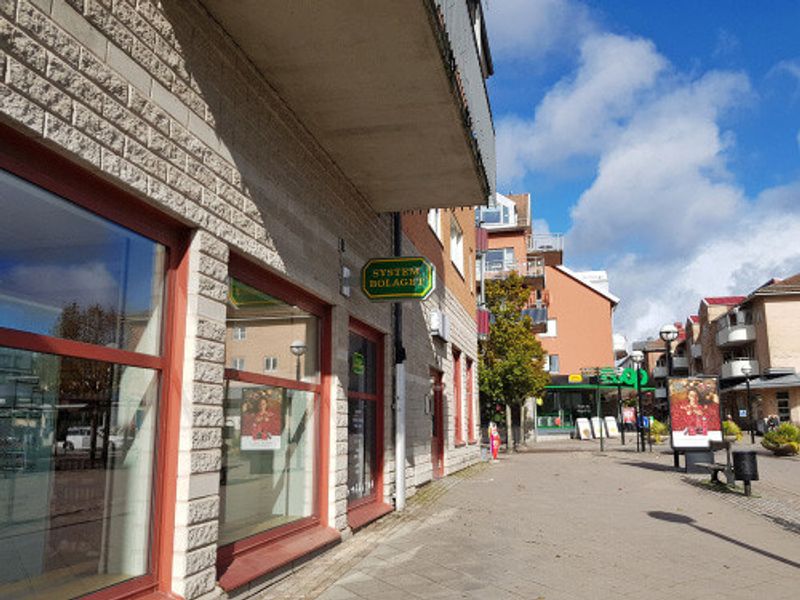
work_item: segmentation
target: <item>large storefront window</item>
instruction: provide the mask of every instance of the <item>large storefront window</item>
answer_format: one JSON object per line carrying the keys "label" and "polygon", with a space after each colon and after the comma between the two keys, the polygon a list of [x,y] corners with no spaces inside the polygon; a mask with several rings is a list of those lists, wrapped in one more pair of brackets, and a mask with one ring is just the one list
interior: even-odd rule
{"label": "large storefront window", "polygon": [[230,282],[227,313],[225,425],[221,481],[220,544],[224,545],[293,524],[299,524],[318,514],[317,493],[318,415],[321,389],[320,380],[320,316],[233,278]]}
{"label": "large storefront window", "polygon": [[113,223],[5,171],[0,171],[0,340],[0,598],[72,598],[152,573],[153,506],[160,391],[164,368],[163,323],[168,247]]}
{"label": "large storefront window", "polygon": [[356,326],[349,334],[348,441],[348,502],[352,505],[376,499],[380,477],[380,432],[381,404],[379,373],[380,369],[380,361],[379,336],[364,328]]}

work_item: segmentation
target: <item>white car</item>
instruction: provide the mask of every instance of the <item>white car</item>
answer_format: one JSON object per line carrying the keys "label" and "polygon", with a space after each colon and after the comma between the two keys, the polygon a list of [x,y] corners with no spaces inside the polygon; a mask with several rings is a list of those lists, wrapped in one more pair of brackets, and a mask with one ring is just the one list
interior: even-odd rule
{"label": "white car", "polygon": [[[89,450],[91,446],[92,428],[87,426],[68,427],[64,448],[67,450]],[[121,436],[113,434],[109,436],[110,442],[110,447],[112,450],[121,445],[124,439]],[[97,446],[102,448],[104,435],[104,431],[100,428],[97,432]]]}

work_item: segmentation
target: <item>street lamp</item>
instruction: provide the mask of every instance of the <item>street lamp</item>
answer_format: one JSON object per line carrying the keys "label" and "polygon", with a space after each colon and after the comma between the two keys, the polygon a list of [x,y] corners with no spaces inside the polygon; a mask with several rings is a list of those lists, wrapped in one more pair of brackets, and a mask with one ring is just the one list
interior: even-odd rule
{"label": "street lamp", "polygon": [[296,368],[296,377],[297,381],[301,381],[301,357],[306,353],[307,349],[307,345],[302,340],[296,340],[291,343],[290,348],[290,352],[297,357]]}
{"label": "street lamp", "polygon": [[745,377],[747,394],[747,405],[750,416],[750,421],[751,443],[755,445],[755,422],[752,407],[752,403],[750,381],[750,376],[753,370],[748,366],[744,366],[741,370]]}
{"label": "street lamp", "polygon": [[636,381],[637,399],[638,403],[636,424],[637,430],[637,451],[644,451],[645,446],[644,431],[641,426],[642,410],[641,374],[640,371],[645,356],[643,352],[634,349],[630,356],[635,365],[636,373]]}
{"label": "street lamp", "polygon": [[[672,349],[671,344],[678,338],[679,334],[677,327],[673,324],[666,324],[661,329],[659,333],[661,340],[665,342],[666,354],[667,379],[672,376]],[[679,456],[676,450],[674,452],[674,463],[676,470],[679,466]],[[667,411],[669,411],[669,399],[667,395]],[[668,395],[669,385],[667,384],[666,390]]]}

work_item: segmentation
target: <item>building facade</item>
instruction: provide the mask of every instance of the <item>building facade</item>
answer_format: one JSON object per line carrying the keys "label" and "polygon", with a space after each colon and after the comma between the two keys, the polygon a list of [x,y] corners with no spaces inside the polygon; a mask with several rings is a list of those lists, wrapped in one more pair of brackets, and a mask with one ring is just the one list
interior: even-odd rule
{"label": "building facade", "polygon": [[[492,68],[479,2],[404,2],[376,12],[353,6],[264,6],[216,1],[10,0],[0,3],[4,42],[0,56],[2,200],[0,255],[0,410],[3,518],[0,539],[0,597],[187,598],[243,597],[257,593],[278,573],[392,509],[396,497],[394,367],[400,341],[407,353],[406,420],[408,439],[400,480],[409,493],[438,473],[446,474],[475,459],[468,400],[475,375],[474,315],[461,291],[444,280],[427,302],[403,303],[400,340],[391,304],[371,302],[359,291],[355,275],[370,258],[420,250],[412,231],[395,240],[394,212],[481,204],[494,195],[494,137],[484,80]],[[433,307],[451,314],[453,338],[444,346],[430,333]],[[431,402],[437,392],[442,398],[441,454],[433,457]],[[454,220],[467,233],[464,215]]]}

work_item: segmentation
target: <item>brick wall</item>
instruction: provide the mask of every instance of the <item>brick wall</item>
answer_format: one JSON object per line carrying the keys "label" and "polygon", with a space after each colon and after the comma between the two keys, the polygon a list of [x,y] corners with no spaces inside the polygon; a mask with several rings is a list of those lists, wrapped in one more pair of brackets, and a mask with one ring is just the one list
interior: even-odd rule
{"label": "brick wall", "polygon": [[[188,599],[214,596],[219,502],[226,281],[230,251],[285,277],[331,305],[333,360],[329,520],[337,529],[346,530],[347,432],[347,340],[350,315],[383,332],[391,334],[391,305],[368,302],[356,289],[348,300],[339,294],[339,273],[343,264],[356,273],[368,258],[392,253],[390,216],[376,214],[242,53],[195,0],[0,0],[0,119],[184,223],[193,232],[190,254],[190,277],[181,408],[173,590]],[[430,479],[430,420],[423,410],[430,366],[440,358],[448,385],[452,380],[449,350],[437,348],[428,335],[425,314],[435,304],[451,314],[454,341],[468,357],[476,358],[475,322],[458,301],[441,289],[424,306],[408,304],[405,332],[410,353],[407,476],[410,486]],[[388,500],[393,490],[391,379],[391,335],[386,335],[385,486]],[[448,472],[476,458],[476,446],[451,450],[453,424],[448,412]]]}

